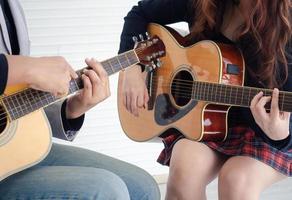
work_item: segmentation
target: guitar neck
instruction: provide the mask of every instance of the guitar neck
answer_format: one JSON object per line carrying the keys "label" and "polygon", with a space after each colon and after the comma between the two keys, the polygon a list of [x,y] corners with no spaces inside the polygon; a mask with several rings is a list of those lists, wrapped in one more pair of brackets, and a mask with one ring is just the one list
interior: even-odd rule
{"label": "guitar neck", "polygon": [[[47,92],[40,91],[28,88],[24,90],[8,96],[3,97],[2,101],[9,115],[11,120],[15,120],[39,109],[47,106],[60,100],[60,99]],[[139,63],[139,60],[134,50],[129,51],[109,59],[101,62],[102,65],[108,75],[112,75],[128,67]],[[83,83],[81,78],[82,72],[85,68],[77,71],[78,78],[70,81],[69,90],[68,95],[72,94],[83,88]]]}
{"label": "guitar neck", "polygon": [[[250,107],[253,97],[261,91],[264,93],[264,96],[272,96],[272,90],[268,89],[256,88],[250,87],[236,86],[213,83],[194,81],[192,89],[192,99],[198,100],[223,104],[234,106],[246,107]],[[280,91],[279,96],[279,108],[281,111],[292,112],[292,92],[286,92]],[[267,105],[266,109],[270,110],[270,105]]]}

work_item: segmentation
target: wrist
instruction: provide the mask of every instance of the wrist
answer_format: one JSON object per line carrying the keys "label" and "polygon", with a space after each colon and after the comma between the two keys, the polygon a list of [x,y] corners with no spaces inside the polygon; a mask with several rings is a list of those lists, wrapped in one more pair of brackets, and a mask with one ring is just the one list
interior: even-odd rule
{"label": "wrist", "polygon": [[21,84],[28,84],[31,75],[30,74],[30,70],[31,70],[28,66],[27,62],[29,59],[29,57],[22,56],[16,55],[18,56],[12,55],[5,55],[7,62],[9,71],[8,76],[8,82],[6,82],[10,85]]}
{"label": "wrist", "polygon": [[70,98],[68,98],[67,101],[66,105],[65,110],[66,119],[75,119],[83,115],[85,113],[83,112],[79,109],[76,109],[81,107],[77,105],[76,104],[76,103],[73,97]]}
{"label": "wrist", "polygon": [[40,64],[39,58],[26,57],[24,60],[23,69],[23,74],[25,74],[24,79],[24,83],[28,85],[33,85],[35,80],[38,76],[35,66]]}
{"label": "wrist", "polygon": [[290,135],[289,130],[286,132],[277,133],[275,134],[276,133],[272,134],[274,133],[268,135],[268,137],[272,140],[276,141],[280,141],[286,139],[289,135],[289,133]]}

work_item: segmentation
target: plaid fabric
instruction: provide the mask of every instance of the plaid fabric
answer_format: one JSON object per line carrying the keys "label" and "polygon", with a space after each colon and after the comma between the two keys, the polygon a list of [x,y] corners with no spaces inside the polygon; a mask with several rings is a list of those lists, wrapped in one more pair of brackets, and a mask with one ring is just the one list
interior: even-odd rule
{"label": "plaid fabric", "polygon": [[[270,166],[281,173],[287,176],[292,176],[292,167],[291,163],[292,159],[292,151],[284,152],[264,142],[261,138],[256,135],[254,131],[248,128],[242,127],[235,127],[230,129],[227,139],[223,142],[204,142],[206,145],[215,150],[229,156],[246,156],[251,157],[260,161]],[[184,136],[180,134],[174,133],[167,136],[163,138],[163,140],[165,147],[159,156],[157,161],[163,165],[169,165],[170,160],[173,147],[177,141],[184,138]]]}

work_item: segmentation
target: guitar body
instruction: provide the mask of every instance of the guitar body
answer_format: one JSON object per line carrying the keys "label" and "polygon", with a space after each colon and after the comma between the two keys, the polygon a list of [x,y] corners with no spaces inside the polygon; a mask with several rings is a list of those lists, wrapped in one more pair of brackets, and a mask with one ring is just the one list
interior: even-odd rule
{"label": "guitar body", "polygon": [[[42,108],[21,118],[17,120],[11,122],[0,99],[1,114],[0,150],[1,165],[0,170],[0,181],[13,174],[20,171],[32,166],[38,163],[45,158],[45,157],[49,152],[52,144],[51,139],[51,131],[50,126]],[[26,87],[19,86],[14,87],[8,87],[4,94],[7,95],[23,90]]]}
{"label": "guitar body", "polygon": [[[130,139],[137,141],[143,141],[150,140],[170,130],[175,129],[191,140],[200,141],[221,141],[225,139],[227,135],[227,121],[229,106],[223,105],[212,104],[202,101],[197,101],[192,99],[192,88],[187,88],[183,83],[176,83],[176,80],[184,80],[186,83],[190,81],[199,81],[243,86],[244,74],[244,62],[241,53],[234,47],[209,41],[202,41],[191,46],[184,47],[185,42],[184,38],[174,31],[156,24],[150,24],[148,30],[151,35],[157,35],[164,43],[166,50],[166,56],[161,59],[163,64],[162,67],[158,68],[153,72],[153,77],[149,76],[147,82],[150,98],[148,108],[143,109],[139,109],[139,117],[136,117],[126,110],[126,108],[123,104],[123,90],[122,85],[124,78],[123,73],[120,73],[119,79],[118,98],[118,107],[120,120],[123,130]],[[217,95],[211,90],[207,92],[212,95]],[[234,73],[233,66],[236,72]]]}

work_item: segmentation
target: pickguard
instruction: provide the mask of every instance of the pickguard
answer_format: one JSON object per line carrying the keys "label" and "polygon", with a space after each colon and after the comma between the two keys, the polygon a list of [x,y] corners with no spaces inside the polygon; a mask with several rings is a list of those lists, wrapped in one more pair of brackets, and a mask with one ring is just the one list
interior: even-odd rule
{"label": "pickguard", "polygon": [[197,104],[198,102],[194,100],[191,100],[186,106],[182,107],[177,107],[173,105],[168,94],[161,94],[157,96],[155,104],[155,108],[154,112],[155,120],[158,125],[162,125],[162,126],[171,124],[180,119],[193,109]]}

